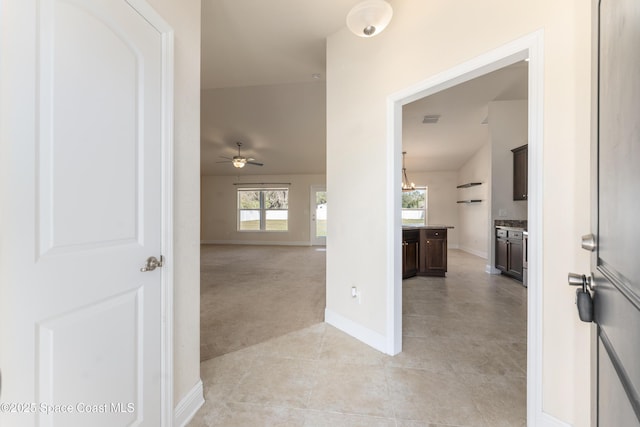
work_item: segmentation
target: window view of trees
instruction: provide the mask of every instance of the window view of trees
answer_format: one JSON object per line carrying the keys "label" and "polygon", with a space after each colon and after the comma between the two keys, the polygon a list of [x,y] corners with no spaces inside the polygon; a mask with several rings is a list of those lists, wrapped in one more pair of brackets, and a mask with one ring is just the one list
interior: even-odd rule
{"label": "window view of trees", "polygon": [[427,188],[417,188],[416,190],[404,192],[402,194],[402,226],[415,226],[426,225],[427,211]]}
{"label": "window view of trees", "polygon": [[245,231],[284,231],[288,230],[288,189],[238,189],[238,230]]}

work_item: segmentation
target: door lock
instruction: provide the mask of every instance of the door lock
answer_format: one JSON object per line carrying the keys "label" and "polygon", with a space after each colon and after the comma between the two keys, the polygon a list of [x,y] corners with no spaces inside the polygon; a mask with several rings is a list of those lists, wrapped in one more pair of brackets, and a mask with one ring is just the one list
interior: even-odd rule
{"label": "door lock", "polygon": [[586,250],[592,252],[597,248],[597,245],[595,237],[593,234],[588,234],[581,237],[581,247]]}
{"label": "door lock", "polygon": [[162,267],[164,263],[164,259],[162,255],[161,255],[159,260],[154,256],[149,257],[146,261],[145,265],[141,268],[140,269],[141,272],[146,272],[155,270],[158,267]]}
{"label": "door lock", "polygon": [[576,291],[576,303],[580,320],[589,323],[593,321],[594,311],[593,302],[593,298],[590,291],[592,289],[591,282],[591,278],[584,275],[580,275],[573,273],[568,273],[568,284],[571,286],[576,286],[580,287]]}

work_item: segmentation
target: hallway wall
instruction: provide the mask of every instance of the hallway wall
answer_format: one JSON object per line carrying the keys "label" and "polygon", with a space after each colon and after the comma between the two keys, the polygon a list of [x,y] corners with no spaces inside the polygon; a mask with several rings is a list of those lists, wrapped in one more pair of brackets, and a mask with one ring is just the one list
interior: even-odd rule
{"label": "hallway wall", "polygon": [[[542,135],[543,195],[541,281],[543,300],[543,394],[542,411],[557,419],[580,427],[589,425],[589,379],[583,374],[589,371],[589,328],[579,322],[575,314],[573,289],[558,284],[566,282],[566,271],[588,271],[589,257],[579,246],[579,230],[589,230],[589,218],[576,214],[589,198],[589,170],[578,166],[589,153],[590,127],[590,48],[591,4],[583,1],[526,0],[518,2],[462,0],[456,1],[405,2],[391,1],[394,11],[393,20],[383,33],[369,40],[356,37],[345,28],[328,37],[327,44],[327,188],[332,200],[332,213],[342,221],[329,223],[327,255],[327,310],[365,330],[382,343],[387,336],[389,259],[387,228],[390,221],[385,210],[376,211],[365,220],[354,214],[371,203],[374,188],[384,201],[388,193],[387,104],[389,96],[536,31],[543,31],[544,45],[541,49],[544,58]],[[364,294],[362,304],[354,304],[349,291],[355,284]],[[360,161],[361,153],[367,153],[367,162]],[[362,236],[368,236],[365,245]],[[347,140],[350,148],[344,149]]]}

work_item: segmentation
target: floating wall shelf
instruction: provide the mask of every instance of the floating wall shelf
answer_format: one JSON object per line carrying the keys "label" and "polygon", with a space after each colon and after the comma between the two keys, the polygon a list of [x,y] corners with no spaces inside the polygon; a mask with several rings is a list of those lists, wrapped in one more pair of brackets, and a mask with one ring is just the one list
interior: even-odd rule
{"label": "floating wall shelf", "polygon": [[457,188],[468,188],[470,187],[482,185],[482,183],[478,182],[470,182],[472,183],[467,183],[460,185],[457,186]]}
{"label": "floating wall shelf", "polygon": [[483,201],[479,199],[473,199],[471,200],[467,200],[457,201],[458,204],[463,203],[467,204],[474,203],[479,203]]}

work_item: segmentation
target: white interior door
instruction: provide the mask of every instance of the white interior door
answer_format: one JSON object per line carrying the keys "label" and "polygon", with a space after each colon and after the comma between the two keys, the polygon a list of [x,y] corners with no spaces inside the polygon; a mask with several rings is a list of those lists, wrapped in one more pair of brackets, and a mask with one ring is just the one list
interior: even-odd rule
{"label": "white interior door", "polygon": [[161,338],[162,269],[140,272],[148,257],[161,255],[162,187],[162,35],[125,1],[105,0],[20,0],[2,6],[4,33],[11,36],[2,40],[2,152],[2,227],[0,231],[1,270],[0,335],[1,402],[13,402],[18,406],[2,408],[0,426],[161,426],[162,347]]}
{"label": "white interior door", "polygon": [[312,186],[310,194],[310,204],[311,222],[310,226],[311,232],[311,245],[326,245],[327,217],[327,194],[325,186]]}

